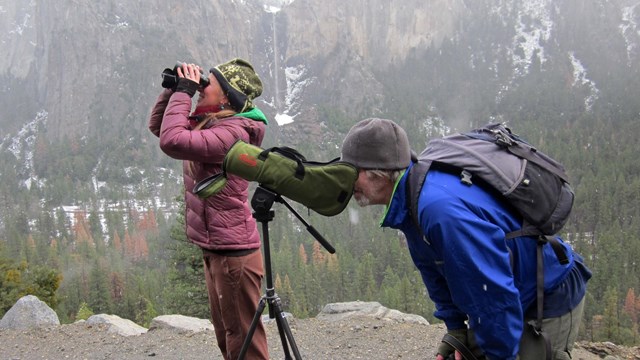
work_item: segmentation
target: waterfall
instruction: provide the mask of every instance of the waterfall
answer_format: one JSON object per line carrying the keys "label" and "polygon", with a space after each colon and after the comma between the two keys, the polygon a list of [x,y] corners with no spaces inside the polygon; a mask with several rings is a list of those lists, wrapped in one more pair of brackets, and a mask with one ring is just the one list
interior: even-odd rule
{"label": "waterfall", "polygon": [[278,114],[282,109],[282,104],[280,92],[280,83],[279,79],[280,73],[280,68],[278,48],[278,40],[276,26],[276,22],[277,12],[272,12],[272,33],[273,55],[274,72],[275,94],[275,107]]}
{"label": "waterfall", "polygon": [[287,114],[289,107],[286,100],[283,105],[283,101],[288,95],[288,89],[284,89],[285,93],[283,96],[282,91],[284,90],[280,88],[280,75],[281,71],[278,47],[277,24],[277,15],[283,7],[293,2],[295,0],[278,0],[276,5],[270,5],[265,1],[264,7],[266,11],[272,14],[272,26],[273,65],[274,97],[274,105],[276,113],[275,118],[276,121],[280,126],[294,122],[293,117]]}

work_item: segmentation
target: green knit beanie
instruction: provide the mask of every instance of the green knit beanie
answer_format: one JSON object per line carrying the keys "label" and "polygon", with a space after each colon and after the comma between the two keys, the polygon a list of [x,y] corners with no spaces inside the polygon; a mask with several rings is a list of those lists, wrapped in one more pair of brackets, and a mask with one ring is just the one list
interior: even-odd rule
{"label": "green knit beanie", "polygon": [[252,100],[261,95],[262,91],[262,83],[260,79],[249,62],[240,58],[236,58],[209,69],[216,78],[220,84],[223,91],[227,97],[233,109],[239,113],[241,113],[253,107]]}

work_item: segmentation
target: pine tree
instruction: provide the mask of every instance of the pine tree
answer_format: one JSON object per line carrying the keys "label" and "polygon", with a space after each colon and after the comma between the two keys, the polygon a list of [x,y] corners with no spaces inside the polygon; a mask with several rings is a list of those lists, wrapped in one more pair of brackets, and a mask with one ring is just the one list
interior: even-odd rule
{"label": "pine tree", "polygon": [[364,301],[375,301],[378,290],[374,274],[374,257],[368,251],[363,257],[360,263],[358,264],[355,276],[359,291],[359,298]]}
{"label": "pine tree", "polygon": [[603,317],[603,326],[600,335],[597,339],[601,341],[611,341],[620,343],[620,322],[619,315],[617,290],[613,287],[609,286],[605,294],[605,305]]}
{"label": "pine tree", "polygon": [[401,300],[402,295],[399,290],[399,286],[401,282],[398,276],[390,267],[386,267],[384,275],[383,280],[380,291],[381,289],[382,296],[380,300],[382,304],[392,309],[396,309],[400,310],[401,306],[402,298]]}
{"label": "pine tree", "polygon": [[82,302],[76,314],[75,319],[78,320],[86,320],[93,315],[94,315],[94,313],[86,302]]}
{"label": "pine tree", "polygon": [[114,232],[113,239],[113,247],[116,251],[117,253],[122,254],[123,254],[123,247],[121,239],[118,233],[119,232]]}
{"label": "pine tree", "polygon": [[623,307],[623,309],[630,317],[634,323],[638,323],[638,309],[636,309],[636,298],[635,293],[633,288],[629,288],[626,295],[625,300]]}
{"label": "pine tree", "polygon": [[87,302],[92,309],[100,313],[111,313],[113,305],[112,296],[113,291],[110,286],[110,282],[108,276],[109,272],[105,263],[97,258],[91,270],[88,284],[89,288],[89,297]]}
{"label": "pine tree", "polygon": [[[185,232],[184,213],[182,210],[171,229],[171,239],[173,240],[170,244],[170,265],[168,277],[169,285],[165,291],[167,312],[202,318],[209,318],[209,306],[203,267],[202,252],[199,248],[188,241]],[[181,209],[184,210],[184,203],[181,201]]]}

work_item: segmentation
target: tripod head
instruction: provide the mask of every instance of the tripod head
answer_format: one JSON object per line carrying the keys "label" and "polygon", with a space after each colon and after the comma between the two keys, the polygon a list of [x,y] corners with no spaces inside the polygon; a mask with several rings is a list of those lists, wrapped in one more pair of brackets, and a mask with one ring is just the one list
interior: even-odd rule
{"label": "tripod head", "polygon": [[274,216],[274,211],[270,209],[272,208],[273,204],[280,195],[277,194],[261,186],[259,186],[255,191],[253,196],[251,200],[251,205],[254,210],[253,216],[256,220],[261,222],[268,221],[272,220]]}
{"label": "tripod head", "polygon": [[264,223],[273,219],[275,211],[271,210],[274,202],[278,202],[281,203],[291,211],[297,219],[305,225],[307,231],[331,254],[335,253],[335,248],[314,228],[310,225],[283,199],[281,195],[260,185],[256,189],[251,200],[251,205],[254,210],[254,214],[253,215],[256,220]]}

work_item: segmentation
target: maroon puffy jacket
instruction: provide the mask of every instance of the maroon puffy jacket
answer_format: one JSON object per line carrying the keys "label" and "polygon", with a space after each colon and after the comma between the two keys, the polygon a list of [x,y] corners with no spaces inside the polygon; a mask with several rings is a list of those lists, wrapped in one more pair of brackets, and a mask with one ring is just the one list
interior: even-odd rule
{"label": "maroon puffy jacket", "polygon": [[265,131],[265,126],[263,122],[241,117],[233,117],[225,118],[210,127],[199,130],[191,130],[188,117],[191,110],[191,97],[184,93],[164,90],[157,100],[151,112],[149,126],[150,131],[160,138],[160,148],[170,157],[183,160],[183,173],[185,189],[186,221],[186,233],[189,240],[202,248],[213,250],[230,250],[253,249],[260,247],[260,236],[248,202],[248,182],[242,178],[229,174],[227,185],[220,193],[203,200],[191,192],[197,182],[213,174],[221,172],[222,161],[230,148],[238,139],[260,147]]}

